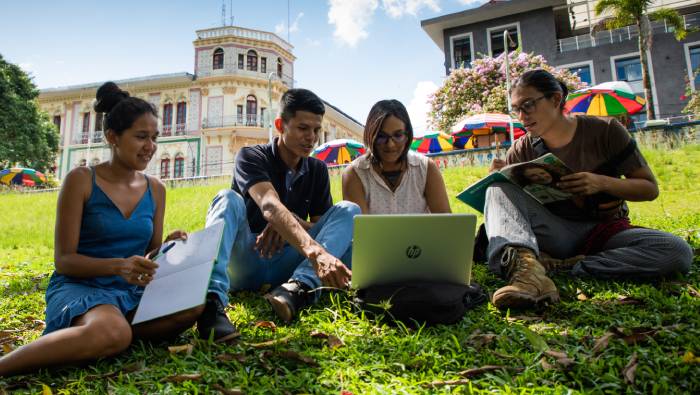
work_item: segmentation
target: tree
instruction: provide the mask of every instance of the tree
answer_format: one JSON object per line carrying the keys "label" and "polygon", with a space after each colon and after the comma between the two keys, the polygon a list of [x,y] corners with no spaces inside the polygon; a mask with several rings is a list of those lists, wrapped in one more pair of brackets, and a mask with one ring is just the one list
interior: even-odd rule
{"label": "tree", "polygon": [[0,55],[0,169],[17,165],[28,167],[44,171],[52,166],[58,149],[59,141],[59,135],[55,127],[50,121],[47,114],[39,111],[36,101],[39,92],[29,76],[16,65],[8,62]]}
{"label": "tree", "polygon": [[[469,68],[455,68],[446,79],[443,84],[432,96],[429,102],[431,109],[428,116],[431,127],[447,132],[457,121],[466,116],[484,112],[493,112],[508,113],[506,93],[505,58],[505,52],[495,58],[487,57],[474,60]],[[570,90],[577,90],[586,86],[578,77],[567,70],[556,69],[548,64],[542,56],[517,51],[509,53],[510,77],[513,82],[525,71],[539,68],[547,70],[565,83]]]}
{"label": "tree", "polygon": [[638,47],[642,72],[642,80],[647,106],[647,119],[655,119],[654,106],[654,100],[651,89],[647,53],[651,50],[653,33],[650,26],[650,21],[664,21],[672,29],[677,40],[683,40],[687,34],[683,18],[674,10],[666,8],[660,8],[653,12],[649,12],[648,8],[654,0],[599,0],[595,7],[596,15],[610,13],[610,17],[603,19],[601,25],[608,29],[614,29],[634,25],[638,28],[639,33],[638,40]]}

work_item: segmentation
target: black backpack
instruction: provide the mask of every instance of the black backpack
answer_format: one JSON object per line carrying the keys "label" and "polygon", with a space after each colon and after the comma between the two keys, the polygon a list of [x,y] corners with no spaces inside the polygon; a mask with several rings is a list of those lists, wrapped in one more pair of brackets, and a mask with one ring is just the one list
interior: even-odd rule
{"label": "black backpack", "polygon": [[408,326],[413,327],[421,325],[450,324],[458,322],[468,310],[485,302],[487,298],[485,293],[479,285],[475,283],[469,285],[441,282],[427,282],[415,281],[373,286],[356,291],[355,302],[365,311],[382,318],[389,323],[401,322]]}

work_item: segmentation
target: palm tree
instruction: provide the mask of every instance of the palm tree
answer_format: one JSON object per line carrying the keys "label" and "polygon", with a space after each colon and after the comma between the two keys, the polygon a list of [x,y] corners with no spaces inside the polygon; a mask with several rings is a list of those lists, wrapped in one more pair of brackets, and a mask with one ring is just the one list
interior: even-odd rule
{"label": "palm tree", "polygon": [[650,26],[650,21],[665,21],[674,33],[675,37],[678,41],[683,40],[687,34],[684,21],[680,14],[674,10],[666,8],[660,8],[652,12],[647,11],[653,0],[600,0],[596,3],[595,10],[597,16],[608,12],[610,16],[601,22],[606,29],[614,29],[632,25],[636,25],[639,32],[638,43],[644,92],[647,102],[647,119],[654,119],[654,99],[652,95],[649,75],[647,53],[651,50],[653,33]]}

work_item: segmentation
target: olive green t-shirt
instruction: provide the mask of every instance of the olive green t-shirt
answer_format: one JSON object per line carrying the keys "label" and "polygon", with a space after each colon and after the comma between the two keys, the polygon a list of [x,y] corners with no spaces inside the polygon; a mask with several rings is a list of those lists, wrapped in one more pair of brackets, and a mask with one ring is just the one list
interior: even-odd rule
{"label": "olive green t-shirt", "polygon": [[[631,135],[626,128],[613,118],[607,119],[589,116],[577,116],[577,126],[572,140],[565,146],[555,149],[548,150],[559,158],[574,172],[592,172],[621,152],[627,146],[631,139]],[[535,159],[539,156],[533,147],[534,139],[529,134],[516,141],[506,154],[506,163],[511,164],[529,161]],[[617,166],[618,174],[627,175],[635,170],[648,165],[638,148],[635,148],[634,153],[630,155]],[[582,213],[561,206],[552,211],[561,216],[576,219],[582,219]],[[626,217],[628,210],[624,203],[616,217]]]}

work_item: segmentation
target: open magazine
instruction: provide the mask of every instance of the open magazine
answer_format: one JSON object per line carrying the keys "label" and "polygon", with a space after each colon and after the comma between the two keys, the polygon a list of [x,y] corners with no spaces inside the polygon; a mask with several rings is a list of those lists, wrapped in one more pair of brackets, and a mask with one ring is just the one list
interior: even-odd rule
{"label": "open magazine", "polygon": [[457,198],[479,211],[483,213],[485,202],[486,189],[494,182],[510,182],[520,187],[541,204],[546,204],[570,199],[573,195],[560,189],[556,185],[562,176],[574,173],[561,160],[552,153],[548,153],[531,161],[509,165],[491,173],[468,187],[457,196]]}

